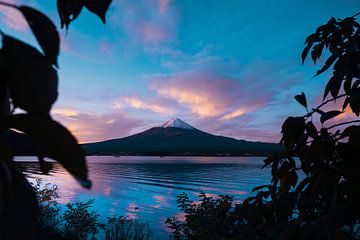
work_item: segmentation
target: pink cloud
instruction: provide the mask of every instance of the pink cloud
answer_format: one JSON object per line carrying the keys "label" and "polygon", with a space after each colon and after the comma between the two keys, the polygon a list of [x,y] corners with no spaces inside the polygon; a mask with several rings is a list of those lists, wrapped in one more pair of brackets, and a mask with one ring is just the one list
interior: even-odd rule
{"label": "pink cloud", "polygon": [[155,202],[161,203],[165,203],[166,201],[166,197],[161,195],[154,195],[153,198],[157,201]]}
{"label": "pink cloud", "polygon": [[[27,28],[28,30],[28,25],[25,19],[21,13],[17,10],[9,7],[4,6],[0,6],[0,12],[1,12],[3,16],[3,20],[7,26],[16,30],[25,31]],[[17,0],[4,0],[4,2],[16,5],[19,3]]]}
{"label": "pink cloud", "polygon": [[171,5],[169,0],[151,0],[149,1],[142,0],[138,1],[121,1],[113,3],[114,12],[120,13],[122,14],[113,14],[109,16],[109,23],[115,28],[125,32],[128,39],[128,45],[132,46],[139,43],[141,44],[146,48],[154,49],[153,48],[163,47],[164,43],[175,38],[176,28],[178,20],[178,14],[176,9]]}
{"label": "pink cloud", "polygon": [[129,203],[126,209],[127,211],[127,217],[131,219],[137,219],[138,215],[137,217],[138,209],[138,205],[135,203]]}
{"label": "pink cloud", "polygon": [[167,30],[167,29],[161,26],[159,26],[153,23],[147,22],[146,22],[141,26],[139,26],[139,29],[136,29],[139,39],[140,39],[145,42],[150,43],[159,43],[166,40],[170,38],[170,34]]}
{"label": "pink cloud", "polygon": [[144,122],[141,120],[127,116],[127,114],[122,112],[118,110],[113,112],[101,114],[102,113],[87,112],[79,111],[75,109],[69,108],[55,108],[52,112],[53,117],[64,125],[78,138],[79,142],[90,142],[99,141],[107,139],[123,137],[136,133],[137,131],[136,129],[143,126]]}
{"label": "pink cloud", "polygon": [[[104,58],[104,54],[111,57],[114,50],[114,45],[109,41],[104,39],[98,40],[93,39],[93,37],[87,34],[80,32],[75,29],[71,29],[71,34],[66,34],[66,32],[60,32],[61,46],[61,51],[66,54],[74,56],[79,59],[88,61],[93,62],[99,62],[103,63],[107,60],[110,58]],[[88,50],[91,49],[91,51]]]}
{"label": "pink cloud", "polygon": [[108,41],[101,41],[99,46],[101,51],[102,52],[107,55],[111,55],[113,51],[112,46]]}
{"label": "pink cloud", "polygon": [[165,14],[167,12],[169,4],[169,0],[158,0],[159,7],[159,11],[161,14]]}
{"label": "pink cloud", "polygon": [[229,77],[221,76],[205,72],[187,72],[189,73],[184,73],[158,77],[150,84],[150,88],[155,91],[160,96],[172,99],[183,105],[187,106],[192,113],[201,118],[217,117],[218,119],[229,120],[250,112],[254,111],[264,106],[270,98],[270,95],[265,92],[261,95],[248,95],[247,92],[253,92],[257,84],[248,85],[241,82],[241,81]]}
{"label": "pink cloud", "polygon": [[175,111],[172,109],[162,105],[155,102],[149,101],[150,100],[145,101],[136,96],[127,96],[122,98],[122,101],[118,102],[115,102],[115,107],[119,107],[121,108],[123,102],[127,105],[133,108],[145,110],[148,110],[157,113],[171,115],[175,114]]}

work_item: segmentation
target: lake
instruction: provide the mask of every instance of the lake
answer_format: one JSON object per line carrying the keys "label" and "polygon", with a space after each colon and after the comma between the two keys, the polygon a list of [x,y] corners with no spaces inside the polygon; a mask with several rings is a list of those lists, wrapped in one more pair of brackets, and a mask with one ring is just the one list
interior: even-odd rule
{"label": "lake", "polygon": [[17,157],[18,165],[27,175],[29,179],[40,177],[46,182],[52,183],[58,186],[60,198],[58,202],[63,203],[70,201],[94,199],[94,207],[104,220],[107,216],[120,215],[127,216],[150,224],[153,234],[151,239],[168,239],[169,231],[166,227],[165,221],[167,217],[180,216],[176,201],[176,196],[185,191],[194,201],[201,190],[212,196],[219,194],[228,194],[234,196],[235,202],[239,202],[248,197],[253,187],[269,183],[271,177],[269,168],[261,169],[263,157],[132,157],[92,156],[87,158],[90,177],[94,185],[91,190],[82,189],[78,183],[59,165],[55,164],[51,174],[46,176],[40,174],[39,166],[34,157]]}

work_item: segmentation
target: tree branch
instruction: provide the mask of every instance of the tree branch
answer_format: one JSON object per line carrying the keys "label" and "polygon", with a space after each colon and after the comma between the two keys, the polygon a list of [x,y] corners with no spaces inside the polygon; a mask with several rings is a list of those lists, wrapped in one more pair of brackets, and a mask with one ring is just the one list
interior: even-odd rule
{"label": "tree branch", "polygon": [[357,13],[350,17],[354,18],[359,15],[360,15],[360,12]]}
{"label": "tree branch", "polygon": [[322,107],[328,103],[332,101],[334,101],[340,98],[347,96],[347,94],[343,94],[341,95],[340,95],[335,98],[330,99],[321,103],[318,107],[312,109],[312,111],[302,117],[307,118],[309,117],[316,112]]}
{"label": "tree branch", "polygon": [[331,126],[326,128],[326,129],[330,130],[329,129],[339,126],[353,123],[360,123],[360,120],[354,120],[352,121],[344,122],[337,124]]}

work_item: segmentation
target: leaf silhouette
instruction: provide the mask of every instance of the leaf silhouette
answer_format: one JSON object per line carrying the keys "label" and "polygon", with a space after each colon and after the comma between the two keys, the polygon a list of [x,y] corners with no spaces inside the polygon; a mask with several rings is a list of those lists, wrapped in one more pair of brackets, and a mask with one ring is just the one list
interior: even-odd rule
{"label": "leaf silhouette", "polygon": [[306,108],[307,106],[307,102],[306,97],[303,91],[300,95],[296,95],[295,98],[300,104]]}
{"label": "leaf silhouette", "polygon": [[57,6],[58,12],[60,19],[61,24],[61,28],[66,27],[66,29],[68,29],[70,22],[76,19],[79,15],[83,7],[83,1],[81,0],[57,0]]}
{"label": "leaf silhouette", "polygon": [[284,122],[282,126],[282,132],[283,136],[282,140],[284,141],[285,145],[288,150],[292,149],[301,139],[304,133],[305,129],[305,119],[302,117],[288,117]]}
{"label": "leaf silhouette", "polygon": [[99,16],[101,20],[102,20],[104,24],[106,21],[105,15],[112,1],[113,0],[84,0],[84,4],[87,9],[92,12]]}
{"label": "leaf silhouette", "polygon": [[350,98],[348,97],[346,97],[343,103],[342,109],[344,112],[346,108],[350,102]]}
{"label": "leaf silhouette", "polygon": [[51,20],[47,16],[40,12],[30,7],[24,6],[20,6],[19,9],[22,13],[26,19],[30,26],[30,27],[46,56],[52,64],[58,66],[57,62],[57,58],[59,54],[60,38],[55,26]]}
{"label": "leaf silhouette", "polygon": [[36,116],[28,114],[18,114],[16,115],[12,115],[9,119],[9,123],[10,127],[21,131],[28,135],[35,143],[39,145],[47,156],[56,160],[64,166],[80,183],[84,188],[91,188],[91,182],[87,178],[87,168],[84,153],[74,136],[63,126],[49,117]]}
{"label": "leaf silhouette", "polygon": [[314,124],[310,121],[311,122],[307,122],[306,127],[306,131],[309,135],[311,137],[314,139],[316,139],[318,137],[318,133],[316,128]]}
{"label": "leaf silhouette", "polygon": [[337,116],[342,113],[344,112],[336,110],[335,110],[333,111],[329,111],[322,114],[320,118],[320,122],[323,123],[328,120]]}
{"label": "leaf silhouette", "polygon": [[38,50],[14,38],[4,35],[3,40],[4,74],[5,81],[8,83],[11,97],[15,107],[19,107],[30,113],[48,115],[52,105],[56,100],[58,95],[57,90],[58,81],[57,78],[57,73],[50,63]]}
{"label": "leaf silhouette", "polygon": [[0,51],[0,129],[6,128],[6,120],[8,116],[10,113],[10,106],[9,91],[7,86],[4,80],[3,69],[2,70],[3,62],[3,58],[2,51]]}
{"label": "leaf silhouette", "polygon": [[308,44],[304,49],[302,53],[302,64],[304,64],[306,58],[310,49],[311,49],[312,45],[313,44]]}
{"label": "leaf silhouette", "polygon": [[[0,161],[0,185],[3,189],[0,188],[0,193],[2,189],[6,191],[4,195],[0,194],[0,200],[3,204],[1,214],[1,234],[1,239],[29,239],[29,236],[33,236],[37,229],[37,223],[39,215],[39,212],[36,195],[31,186],[22,174],[17,171],[13,163],[9,161]],[[19,226],[21,227],[19,231]]]}
{"label": "leaf silhouette", "polygon": [[337,56],[333,54],[333,55],[330,56],[325,63],[323,67],[319,70],[318,70],[314,76],[314,77],[317,76],[327,70],[334,62],[337,58]]}
{"label": "leaf silhouette", "polygon": [[269,185],[263,185],[255,187],[252,189],[252,193],[253,192],[260,190],[264,188],[268,188],[271,186]]}
{"label": "leaf silhouette", "polygon": [[360,88],[357,88],[353,90],[350,97],[350,106],[354,114],[355,113],[357,117],[358,116],[360,115]]}

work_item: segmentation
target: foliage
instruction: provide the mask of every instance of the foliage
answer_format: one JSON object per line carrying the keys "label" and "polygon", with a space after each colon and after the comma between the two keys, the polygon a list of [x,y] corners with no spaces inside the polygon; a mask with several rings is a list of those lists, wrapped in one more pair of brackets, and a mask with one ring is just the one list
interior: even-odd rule
{"label": "foliage", "polygon": [[[91,183],[87,178],[87,168],[84,154],[75,137],[62,125],[51,118],[50,111],[58,96],[58,77],[57,73],[58,63],[57,59],[60,51],[60,38],[56,26],[48,17],[39,11],[29,6],[19,6],[4,2],[0,2],[1,6],[11,8],[20,12],[26,20],[40,47],[40,50],[20,40],[8,35],[0,30],[2,38],[2,47],[0,51],[0,131],[7,131],[11,128],[25,133],[33,141],[43,173],[47,174],[51,168],[51,164],[45,161],[45,157],[53,158],[62,164],[79,182],[84,188],[91,188]],[[37,199],[35,192],[22,174],[15,168],[11,151],[4,142],[0,142],[0,239],[28,239],[37,232],[36,219],[40,217],[40,224],[48,224],[42,228],[52,227],[58,219],[49,217],[58,215],[58,209],[55,203],[47,198],[56,197],[51,189],[45,190],[37,195],[45,198]],[[82,8],[86,8],[91,12],[95,14],[105,23],[105,15],[112,0],[58,0],[57,5],[62,27],[68,28],[70,23],[78,17]],[[24,113],[15,115],[15,109],[21,109]],[[34,190],[39,191],[38,183]],[[79,206],[75,204],[68,207],[74,207]],[[39,207],[36,200],[40,201]],[[17,230],[21,225],[21,231]]]}
{"label": "foliage", "polygon": [[103,226],[103,225],[99,223],[99,215],[95,210],[90,211],[89,209],[92,205],[94,200],[89,200],[85,202],[79,201],[72,203],[66,203],[66,209],[63,215],[63,218],[65,222],[64,229],[65,237],[71,239],[71,238],[75,239],[84,240],[88,239],[90,235],[90,239],[95,239],[96,235]]}
{"label": "foliage", "polygon": [[[342,19],[331,18],[326,24],[319,27],[305,41],[306,46],[302,54],[302,62],[310,54],[314,63],[318,62],[323,55],[327,57],[322,67],[316,72],[315,76],[321,74],[333,66],[331,76],[325,88],[323,100],[320,105],[309,110],[308,103],[304,92],[294,97],[306,110],[306,114],[302,116],[288,117],[282,125],[282,141],[286,148],[285,152],[269,156],[264,162],[264,166],[270,166],[272,177],[271,184],[254,188],[256,195],[248,198],[241,204],[227,212],[227,217],[217,225],[211,225],[207,219],[216,220],[210,213],[215,211],[217,205],[211,204],[204,210],[195,206],[184,196],[179,196],[180,208],[187,214],[184,222],[178,222],[174,219],[167,220],[174,233],[175,239],[204,239],[202,234],[206,234],[208,226],[215,227],[211,231],[216,232],[226,228],[224,235],[219,236],[207,234],[206,239],[342,239],[360,239],[360,129],[358,116],[360,111],[360,25],[356,20],[356,15]],[[346,112],[348,115],[353,115],[352,120],[346,120],[327,126],[329,121]],[[342,110],[335,108],[338,103],[342,104]],[[204,197],[199,205],[204,205],[207,201]],[[294,157],[298,157],[300,165],[299,167]],[[323,50],[328,50],[328,54],[323,54]],[[304,176],[299,182],[299,174]],[[327,99],[329,94],[331,98]]]}
{"label": "foliage", "polygon": [[34,184],[32,184],[39,204],[39,208],[40,212],[38,222],[38,231],[36,235],[38,239],[62,239],[61,235],[61,230],[60,226],[61,222],[60,211],[61,210],[59,205],[56,201],[59,197],[57,190],[57,185],[52,185],[48,183],[44,185],[42,180],[38,178]]}
{"label": "foliage", "polygon": [[186,221],[182,222],[173,217],[172,218],[168,218],[166,222],[172,230],[174,234],[174,239],[180,240],[183,239],[231,239],[232,231],[230,222],[232,213],[230,211],[232,203],[232,197],[228,196],[221,196],[217,199],[207,196],[203,191],[199,195],[200,200],[198,204],[189,199],[187,195],[184,193],[178,196],[177,203],[179,204],[180,210],[185,213]]}
{"label": "foliage", "polygon": [[109,217],[106,225],[105,226],[105,240],[146,240],[150,239],[151,233],[149,225],[146,223],[140,223],[130,219],[120,216],[122,217]]}
{"label": "foliage", "polygon": [[38,220],[38,230],[34,239],[39,240],[71,240],[75,239],[80,240],[94,239],[115,240],[150,240],[151,232],[148,224],[139,222],[122,216],[116,217],[108,217],[106,222],[101,222],[97,211],[93,209],[94,200],[85,201],[70,202],[65,205],[61,205],[56,201],[60,198],[57,191],[57,186],[47,183],[45,184],[41,179],[37,179],[32,185],[36,193],[40,209],[40,216]]}

